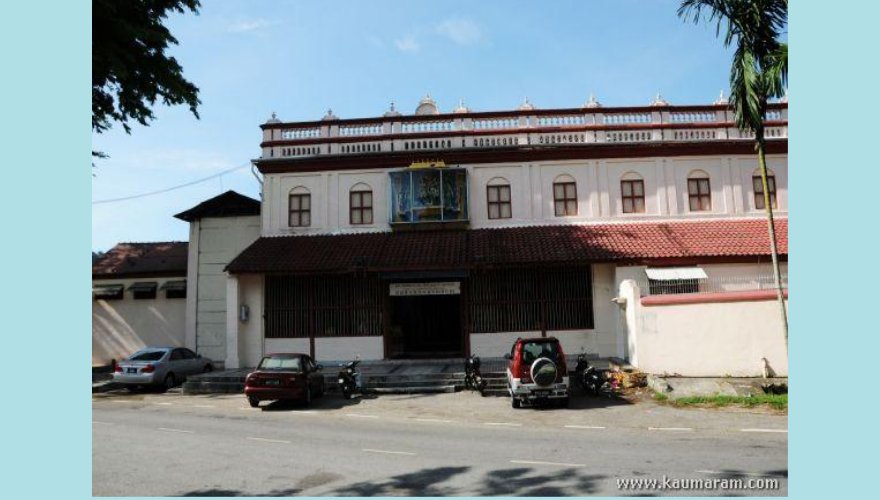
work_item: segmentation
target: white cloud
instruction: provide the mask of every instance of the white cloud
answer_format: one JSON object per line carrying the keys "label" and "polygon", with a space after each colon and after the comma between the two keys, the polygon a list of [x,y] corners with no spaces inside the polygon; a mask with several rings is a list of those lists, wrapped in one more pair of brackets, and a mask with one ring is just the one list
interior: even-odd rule
{"label": "white cloud", "polygon": [[267,28],[279,23],[271,21],[263,19],[255,19],[253,20],[247,20],[235,22],[227,27],[227,31],[231,33],[247,33],[260,32]]}
{"label": "white cloud", "polygon": [[473,20],[462,18],[452,18],[444,21],[435,27],[437,33],[448,38],[457,44],[464,46],[476,44],[482,40],[483,34],[479,26]]}
{"label": "white cloud", "polygon": [[420,51],[421,46],[413,35],[407,35],[402,38],[394,40],[394,43],[398,50],[408,53],[416,53]]}

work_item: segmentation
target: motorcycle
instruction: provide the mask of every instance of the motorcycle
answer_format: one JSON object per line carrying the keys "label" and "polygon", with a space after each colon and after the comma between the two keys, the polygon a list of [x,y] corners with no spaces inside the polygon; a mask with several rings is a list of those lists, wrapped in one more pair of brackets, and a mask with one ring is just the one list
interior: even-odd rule
{"label": "motorcycle", "polygon": [[359,357],[352,361],[341,365],[342,369],[338,375],[338,383],[344,398],[349,400],[355,393],[363,393],[362,377],[360,373],[357,369],[357,366],[360,362]]}
{"label": "motorcycle", "polygon": [[466,389],[479,391],[482,396],[487,383],[482,377],[480,370],[481,362],[480,358],[476,355],[472,355],[465,360],[465,385]]}
{"label": "motorcycle", "polygon": [[592,396],[597,396],[604,394],[609,397],[616,394],[619,384],[615,377],[610,377],[607,371],[601,371],[588,363],[586,354],[582,352],[578,355],[577,362],[575,369],[577,382],[586,392]]}

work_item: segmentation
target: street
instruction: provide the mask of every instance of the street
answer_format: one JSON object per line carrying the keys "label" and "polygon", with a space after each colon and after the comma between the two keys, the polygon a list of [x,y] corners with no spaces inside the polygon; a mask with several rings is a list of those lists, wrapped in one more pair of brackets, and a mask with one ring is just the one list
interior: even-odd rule
{"label": "street", "polygon": [[[785,495],[787,491],[787,417],[756,410],[675,409],[648,401],[633,405],[578,397],[572,409],[511,409],[507,398],[481,398],[473,393],[386,396],[346,401],[333,394],[316,401],[313,407],[273,404],[252,410],[241,395],[185,396],[178,394],[128,394],[121,392],[93,395],[93,495],[100,496],[164,495],[172,496],[307,495],[377,496],[504,495],[554,496],[577,495]],[[636,490],[621,489],[618,480],[664,479],[680,480],[776,480],[778,488],[750,490],[709,489],[687,490],[654,487]]]}

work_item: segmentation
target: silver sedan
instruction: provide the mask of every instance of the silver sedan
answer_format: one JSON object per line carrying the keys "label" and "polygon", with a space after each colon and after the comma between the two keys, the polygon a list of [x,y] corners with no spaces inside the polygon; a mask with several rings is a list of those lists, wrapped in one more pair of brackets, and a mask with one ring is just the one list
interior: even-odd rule
{"label": "silver sedan", "polygon": [[176,347],[148,347],[137,352],[125,359],[117,363],[113,377],[114,382],[120,383],[132,388],[143,386],[156,386],[168,389],[182,382],[190,375],[213,371],[213,364],[211,360],[203,357],[186,348]]}

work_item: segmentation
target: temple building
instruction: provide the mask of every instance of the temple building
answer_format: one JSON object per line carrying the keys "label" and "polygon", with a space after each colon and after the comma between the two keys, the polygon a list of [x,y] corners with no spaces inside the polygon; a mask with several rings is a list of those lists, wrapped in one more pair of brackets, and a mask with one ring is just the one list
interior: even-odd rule
{"label": "temple building", "polygon": [[[240,222],[233,237],[214,232],[207,238],[201,217],[217,216],[218,210],[180,216],[193,224],[189,249],[186,344],[224,362],[226,367],[255,366],[265,352],[304,351],[320,360],[421,358],[502,357],[518,336],[556,336],[566,352],[621,357],[649,371],[698,375],[752,375],[769,365],[777,374],[787,373],[787,356],[773,286],[767,221],[753,138],[737,129],[725,100],[703,105],[671,105],[658,96],[646,106],[604,107],[593,97],[579,107],[544,110],[526,99],[513,111],[473,111],[462,103],[447,113],[428,95],[407,115],[392,107],[378,117],[346,119],[329,112],[319,121],[283,122],[274,115],[262,126],[261,155],[252,162],[262,175],[260,213]],[[786,279],[788,183],[787,156],[787,102],[771,103],[766,124],[770,195]],[[220,245],[208,264],[199,245]]]}

